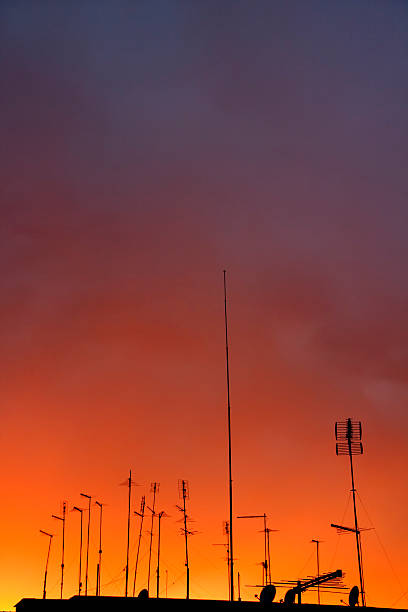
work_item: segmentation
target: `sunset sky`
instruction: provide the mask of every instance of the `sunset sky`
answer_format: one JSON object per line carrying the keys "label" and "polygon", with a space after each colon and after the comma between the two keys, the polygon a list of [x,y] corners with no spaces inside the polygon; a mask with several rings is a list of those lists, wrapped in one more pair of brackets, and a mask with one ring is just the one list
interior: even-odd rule
{"label": "sunset sky", "polygon": [[[3,0],[0,5],[1,287],[0,395],[1,399],[0,610],[8,610],[23,597],[41,597],[47,542],[38,529],[54,532],[48,580],[48,597],[59,597],[61,525],[51,518],[67,499],[69,509],[85,501],[78,495],[85,491],[104,503],[102,595],[124,594],[127,496],[121,484],[131,468],[136,482],[131,508],[138,509],[143,493],[151,503],[150,482],[161,482],[157,508],[171,515],[162,522],[162,588],[168,575],[168,597],[185,596],[184,546],[179,523],[177,482],[182,477],[190,482],[189,514],[195,519],[190,555],[192,598],[227,598],[227,571],[221,526],[228,517],[228,485],[223,270],[228,270],[234,514],[267,514],[271,529],[272,579],[294,579],[316,574],[314,539],[321,539],[321,571],[343,569],[348,588],[359,582],[353,536],[338,536],[329,523],[353,524],[348,459],[335,456],[334,422],[350,417],[363,422],[364,455],[355,462],[363,540],[367,604],[408,609],[408,486],[408,292],[407,269],[408,243],[408,3],[404,0],[194,0],[45,1]],[[234,521],[235,565],[241,576],[242,597],[253,601],[262,573],[263,546],[262,521]],[[70,512],[67,517],[65,597],[77,593],[79,515]],[[97,550],[97,509],[92,505],[89,592],[95,593]],[[148,534],[145,527],[137,591],[146,586]],[[139,523],[132,519],[131,576]],[[338,603],[345,594],[321,596],[323,603]],[[316,602],[316,592],[305,595],[304,601]]]}

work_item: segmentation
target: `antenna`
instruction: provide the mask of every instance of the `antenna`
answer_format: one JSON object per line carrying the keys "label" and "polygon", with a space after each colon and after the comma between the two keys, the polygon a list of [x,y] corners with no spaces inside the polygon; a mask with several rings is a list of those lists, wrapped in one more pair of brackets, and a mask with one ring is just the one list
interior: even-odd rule
{"label": "antenna", "polygon": [[264,561],[262,562],[263,572],[263,577],[262,586],[270,585],[272,581],[271,582],[270,555],[270,533],[279,531],[277,530],[268,528],[266,522],[267,516],[265,513],[261,515],[249,515],[237,516],[238,519],[250,519],[261,518],[263,519],[264,527],[262,531],[265,535],[264,536]]}
{"label": "antenna", "polygon": [[226,270],[223,271],[224,287],[224,304],[225,326],[226,365],[227,395],[227,408],[228,430],[228,455],[229,477],[229,539],[230,561],[230,601],[234,601],[234,572],[233,565],[234,561],[233,552],[233,506],[232,483],[232,467],[231,444],[231,417],[230,394],[229,365],[228,332],[227,307],[226,271]]}
{"label": "antenna", "polygon": [[[319,580],[320,576],[320,572],[319,555],[319,544],[323,541],[321,541],[317,539],[313,539],[312,538],[311,542],[316,544],[317,565],[317,577]],[[318,581],[317,585],[318,601],[318,605],[320,605],[320,584]]]}
{"label": "antenna", "polygon": [[46,586],[47,580],[48,566],[50,554],[51,544],[53,536],[53,534],[51,534],[42,530],[39,530],[41,534],[45,535],[49,537],[49,541],[48,550],[46,561],[44,577],[43,590],[43,599],[46,599]]}
{"label": "antenna", "polygon": [[356,492],[354,480],[353,460],[352,459],[353,455],[359,455],[363,454],[363,447],[361,442],[362,434],[362,429],[361,422],[352,420],[349,418],[345,421],[335,423],[336,451],[336,455],[349,455],[352,486],[354,516],[355,530],[348,529],[348,531],[354,531],[356,536],[356,544],[360,583],[362,606],[366,606],[365,599],[364,580],[362,558],[361,535],[358,527],[358,523],[356,505]]}
{"label": "antenna", "polygon": [[92,496],[89,495],[84,493],[80,493],[81,496],[87,498],[88,500],[88,515],[87,538],[87,542],[86,559],[86,563],[85,586],[85,596],[87,596],[88,576],[88,569],[89,553],[90,531],[91,509],[91,502]]}
{"label": "antenna", "polygon": [[135,512],[133,513],[141,517],[140,529],[139,530],[138,542],[136,560],[135,567],[133,587],[133,597],[135,597],[136,581],[140,548],[142,532],[144,518],[145,508],[145,496],[143,495],[141,499],[140,512]]}
{"label": "antenna", "polygon": [[99,546],[98,555],[99,555],[97,567],[97,575],[96,592],[96,596],[101,596],[101,572],[102,550],[102,520],[103,506],[104,504],[96,500],[95,503],[100,509],[99,522]]}
{"label": "antenna", "polygon": [[190,578],[189,567],[188,544],[188,535],[194,535],[196,532],[187,529],[187,521],[191,520],[186,513],[186,500],[189,499],[189,484],[187,480],[183,480],[179,479],[178,484],[179,496],[183,501],[183,506],[181,507],[176,504],[176,508],[183,514],[183,520],[184,526],[181,530],[181,533],[184,534],[185,540],[185,555],[186,577],[186,599],[189,599],[189,592]]}
{"label": "antenna", "polygon": [[148,592],[150,595],[150,585],[151,563],[152,544],[153,534],[153,528],[154,524],[155,508],[156,496],[158,492],[160,487],[160,483],[156,482],[152,482],[151,485],[150,492],[153,493],[153,502],[151,510],[150,508],[152,514],[151,521],[150,537],[149,550],[148,573]]}
{"label": "antenna", "polygon": [[129,567],[129,560],[130,538],[130,519],[131,497],[131,492],[132,486],[136,485],[131,476],[132,474],[131,470],[129,470],[129,477],[124,482],[120,483],[120,486],[128,486],[128,505],[127,528],[127,544],[126,561],[125,584],[125,597],[129,596],[128,595],[128,589]]}
{"label": "antenna", "polygon": [[63,597],[64,571],[64,563],[65,541],[65,531],[66,509],[66,503],[67,502],[63,501],[62,508],[62,517],[56,515],[52,515],[52,518],[62,521],[62,551],[61,572],[61,600]]}
{"label": "antenna", "polygon": [[169,516],[163,511],[162,511],[157,514],[158,520],[158,543],[157,564],[157,579],[156,594],[156,598],[159,598],[159,592],[160,572],[160,554],[161,532],[161,522],[162,518],[165,518]]}
{"label": "antenna", "polygon": [[76,511],[80,513],[80,538],[79,561],[79,576],[78,593],[79,597],[81,595],[82,581],[82,557],[83,535],[83,509],[76,506],[74,506],[72,510],[72,511]]}
{"label": "antenna", "polygon": [[[216,543],[212,545],[215,546],[222,546],[226,548],[227,556],[227,563],[228,585],[228,596],[229,598],[230,590],[230,564],[229,543],[229,522],[227,521],[223,521],[223,533],[226,537],[226,542],[222,543]],[[239,576],[239,571],[238,574]]]}

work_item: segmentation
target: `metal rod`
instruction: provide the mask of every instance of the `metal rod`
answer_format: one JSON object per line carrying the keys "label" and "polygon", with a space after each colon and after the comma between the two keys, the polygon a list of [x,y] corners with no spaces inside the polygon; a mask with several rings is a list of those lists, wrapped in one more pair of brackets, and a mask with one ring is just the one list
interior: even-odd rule
{"label": "metal rod", "polygon": [[62,521],[62,549],[61,572],[61,576],[60,597],[62,600],[63,596],[64,574],[64,565],[65,543],[65,530],[66,508],[66,503],[64,500],[63,505],[63,516],[61,517],[52,514],[52,518]]}
{"label": "metal rod", "polygon": [[225,326],[226,361],[227,396],[227,407],[228,429],[228,458],[229,480],[229,521],[230,559],[230,601],[234,601],[234,575],[233,538],[233,524],[232,520],[233,516],[233,505],[232,482],[232,466],[231,443],[231,417],[230,394],[229,363],[228,334],[227,303],[226,274],[226,270],[223,271],[224,285],[224,304]]}
{"label": "metal rod", "polygon": [[132,483],[131,474],[131,470],[129,471],[128,486],[128,508],[127,531],[127,542],[126,563],[125,586],[125,597],[129,596],[128,595],[128,588],[129,566],[129,560],[130,538],[130,519],[131,497],[131,491]]}
{"label": "metal rod", "polygon": [[138,514],[141,518],[140,528],[139,531],[136,559],[134,576],[133,587],[133,597],[135,597],[136,581],[137,572],[138,566],[139,555],[141,542],[142,531],[144,518],[145,506],[145,496],[142,496],[141,504],[140,513],[135,512],[135,514]]}
{"label": "metal rod", "polygon": [[99,555],[97,575],[97,580],[96,595],[99,596],[101,595],[101,573],[102,551],[102,523],[103,503],[96,501],[96,505],[98,505],[100,509],[99,526],[99,546],[98,555]]}
{"label": "metal rod", "polygon": [[[317,575],[318,581],[320,577],[320,573],[319,554],[319,547],[320,541],[316,539],[312,539],[312,542],[317,544],[316,545],[317,567]],[[318,582],[317,585],[318,601],[318,605],[320,605],[320,582]]]}
{"label": "metal rod", "polygon": [[42,530],[39,532],[49,537],[49,542],[47,555],[45,569],[43,587],[43,599],[46,599],[46,587],[47,581],[48,567],[50,554],[51,544],[53,536],[53,534],[50,534]]}
{"label": "metal rod", "polygon": [[151,564],[152,543],[153,535],[153,530],[155,511],[156,494],[158,487],[158,482],[154,482],[152,485],[153,498],[152,513],[151,524],[150,537],[149,550],[148,573],[148,592],[150,595],[150,586]]}
{"label": "metal rod", "polygon": [[79,574],[78,593],[79,597],[81,595],[82,581],[82,558],[83,536],[83,509],[75,506],[72,510],[80,512],[80,538],[79,561]]}
{"label": "metal rod", "polygon": [[88,514],[87,537],[87,542],[86,559],[86,563],[85,586],[85,596],[87,596],[88,579],[89,559],[89,553],[90,531],[91,509],[91,496],[83,493],[79,495],[88,499]]}
{"label": "metal rod", "polygon": [[189,568],[188,545],[188,533],[187,526],[186,503],[186,485],[184,479],[182,482],[183,512],[184,523],[185,545],[185,555],[186,577],[187,578],[186,585],[186,599],[189,599]]}
{"label": "metal rod", "polygon": [[161,532],[161,520],[164,514],[164,511],[162,511],[158,513],[158,545],[157,566],[157,580],[156,597],[159,598],[159,593],[160,571],[160,554]]}

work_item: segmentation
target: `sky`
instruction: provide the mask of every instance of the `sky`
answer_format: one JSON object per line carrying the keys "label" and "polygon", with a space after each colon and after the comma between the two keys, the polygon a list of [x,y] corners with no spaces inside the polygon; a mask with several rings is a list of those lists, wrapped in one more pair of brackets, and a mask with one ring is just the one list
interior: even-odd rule
{"label": "sky", "polygon": [[[267,514],[271,534],[272,580],[294,580],[316,573],[314,539],[321,539],[320,571],[344,570],[346,587],[359,583],[353,537],[337,535],[330,523],[353,524],[348,461],[335,455],[334,423],[350,417],[363,423],[364,454],[355,461],[367,597],[368,605],[408,608],[406,490],[408,376],[407,280],[408,4],[397,0],[251,0],[71,2],[4,0],[0,6],[1,113],[0,348],[2,503],[0,507],[0,609],[8,610],[23,597],[41,597],[47,542],[38,529],[53,532],[47,596],[59,597],[61,526],[51,515],[84,502],[81,491],[104,503],[102,595],[124,594],[128,491],[118,485],[133,471],[132,509],[138,509],[143,494],[151,504],[150,482],[161,482],[157,508],[170,515],[162,522],[161,595],[185,596],[184,543],[180,533],[178,479],[189,480],[188,510],[196,534],[190,538],[191,597],[227,598],[227,568],[222,525],[228,517],[228,476],[223,271],[227,271],[230,354],[234,514]],[[263,544],[262,521],[234,521],[234,557],[244,599],[254,600],[262,575]],[[64,597],[76,593],[79,555],[79,515],[67,513]],[[98,510],[92,505],[88,592],[95,593]],[[137,592],[147,584],[148,528],[143,533]],[[130,575],[134,570],[138,519],[134,514],[131,526]],[[321,595],[323,603],[338,603],[345,593]],[[157,552],[157,524],[154,529],[153,560]],[[315,591],[303,599],[316,601]]]}

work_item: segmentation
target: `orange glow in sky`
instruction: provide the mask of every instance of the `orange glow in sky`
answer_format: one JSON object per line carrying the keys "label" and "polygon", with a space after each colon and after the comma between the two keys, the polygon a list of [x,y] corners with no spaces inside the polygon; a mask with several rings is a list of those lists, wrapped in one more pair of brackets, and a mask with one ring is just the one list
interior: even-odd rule
{"label": "orange glow in sky", "polygon": [[[224,521],[228,519],[228,454],[222,269],[228,272],[234,515],[267,513],[271,536],[271,580],[293,580],[316,574],[315,539],[320,539],[320,572],[343,569],[347,588],[359,583],[353,536],[338,536],[330,523],[353,525],[348,458],[335,455],[334,423],[349,417],[362,421],[364,454],[354,460],[368,605],[408,608],[408,534],[406,517],[408,308],[406,224],[407,95],[406,5],[385,0],[288,2],[244,1],[101,3],[17,3],[7,0],[1,6],[1,67],[5,85],[1,100],[0,351],[1,402],[0,609],[8,610],[23,597],[41,597],[48,540],[38,530],[55,533],[51,550],[47,595],[60,596],[61,522],[51,518],[68,501],[64,596],[74,596],[78,587],[79,516],[71,507],[85,504],[81,491],[106,504],[103,524],[102,595],[124,595],[128,491],[120,485],[131,471],[137,485],[132,492],[132,511],[139,508],[142,494],[151,503],[150,482],[161,482],[156,508],[170,515],[162,521],[161,595],[185,596],[184,540],[180,533],[178,479],[190,481],[189,512],[195,534],[190,538],[191,598],[228,598]],[[262,577],[263,545],[262,521],[234,520],[234,557],[244,599],[254,601]],[[95,593],[98,552],[98,508],[92,505],[89,562],[89,593]],[[143,533],[137,590],[146,587],[149,537],[147,521]],[[131,515],[130,581],[134,570],[139,518]],[[157,529],[154,525],[151,590],[155,593]],[[345,594],[322,593],[322,603],[339,603]],[[316,601],[317,592],[309,592],[303,601]]]}

